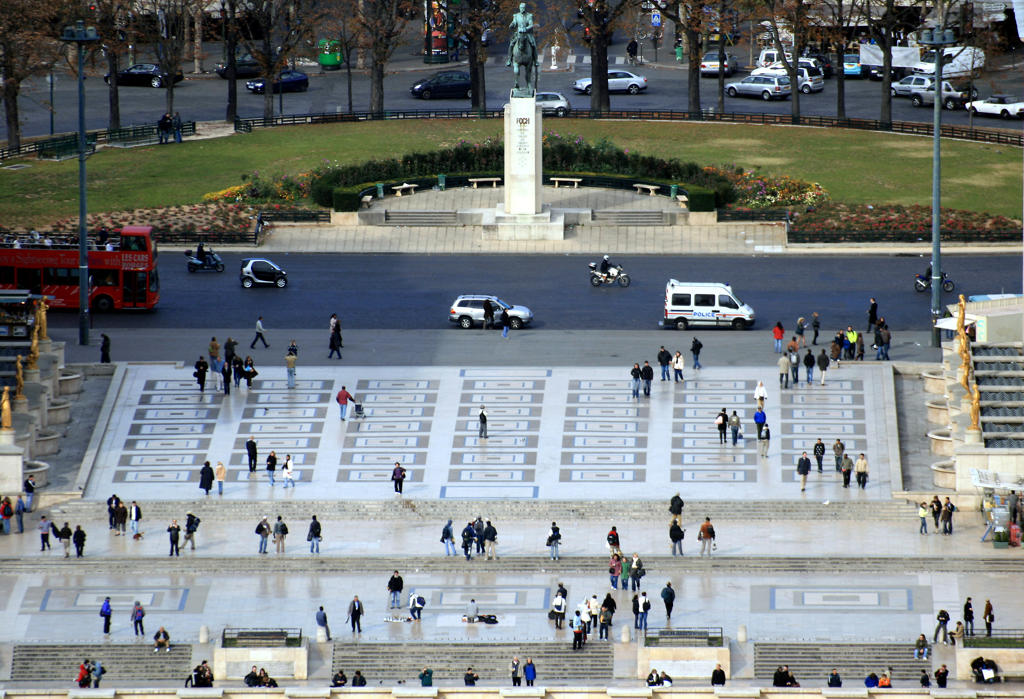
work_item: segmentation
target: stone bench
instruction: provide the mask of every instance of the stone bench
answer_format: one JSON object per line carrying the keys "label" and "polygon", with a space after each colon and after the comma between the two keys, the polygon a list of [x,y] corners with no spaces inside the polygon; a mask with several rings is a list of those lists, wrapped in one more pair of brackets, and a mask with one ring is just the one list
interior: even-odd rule
{"label": "stone bench", "polygon": [[473,189],[477,188],[478,184],[485,183],[490,183],[492,186],[492,188],[496,188],[498,183],[501,181],[501,177],[484,177],[482,178],[469,178],[468,180],[472,185]]}
{"label": "stone bench", "polygon": [[369,208],[373,200],[373,195],[368,194],[361,197],[361,206],[366,207],[364,208]]}
{"label": "stone bench", "polygon": [[688,209],[688,200],[689,202],[687,195],[680,194],[675,197],[681,209]]}
{"label": "stone bench", "polygon": [[551,181],[557,190],[559,183],[572,183],[574,189],[577,188],[582,181],[582,178],[562,177],[550,177]]}
{"label": "stone bench", "polygon": [[649,196],[655,196],[657,191],[661,187],[657,185],[653,185],[638,183],[634,183],[632,186],[636,189],[638,194],[642,194],[645,189],[648,192]]}
{"label": "stone bench", "polygon": [[403,196],[403,193],[407,191],[411,194],[414,194],[419,185],[415,184],[404,183],[401,185],[397,185],[391,187],[397,197]]}

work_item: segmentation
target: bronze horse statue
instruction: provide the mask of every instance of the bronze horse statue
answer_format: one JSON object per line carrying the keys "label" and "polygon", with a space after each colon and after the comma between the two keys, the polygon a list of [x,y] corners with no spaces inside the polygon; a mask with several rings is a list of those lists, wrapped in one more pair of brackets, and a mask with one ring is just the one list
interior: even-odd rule
{"label": "bronze horse statue", "polygon": [[537,87],[539,71],[539,59],[536,48],[529,35],[521,32],[514,40],[512,55],[513,70],[515,78],[515,82],[513,90],[513,96],[535,96]]}

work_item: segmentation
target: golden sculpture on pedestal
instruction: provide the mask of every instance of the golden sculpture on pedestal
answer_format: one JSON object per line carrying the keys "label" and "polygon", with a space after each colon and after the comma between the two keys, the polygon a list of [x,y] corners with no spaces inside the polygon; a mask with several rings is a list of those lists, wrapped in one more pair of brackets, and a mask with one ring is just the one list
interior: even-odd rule
{"label": "golden sculpture on pedestal", "polygon": [[965,323],[966,301],[964,294],[960,294],[959,297],[958,305],[957,324],[956,329],[959,334],[965,332]]}
{"label": "golden sculpture on pedestal", "polygon": [[16,372],[16,378],[15,399],[23,399],[24,397],[23,388],[24,390],[23,359],[22,355],[17,355],[15,364]]}
{"label": "golden sculpture on pedestal", "polygon": [[28,369],[33,370],[38,369],[39,347],[39,327],[37,323],[36,325],[33,325],[31,345],[28,357]]}
{"label": "golden sculpture on pedestal", "polygon": [[39,328],[39,332],[40,340],[49,340],[48,333],[47,311],[48,307],[44,299],[40,299],[37,305],[35,314],[36,324]]}
{"label": "golden sculpture on pedestal", "polygon": [[970,429],[980,431],[980,391],[976,383],[972,387],[973,391],[970,391],[971,398],[970,417]]}
{"label": "golden sculpture on pedestal", "polygon": [[9,394],[10,386],[4,386],[2,396],[0,399],[0,428],[7,430],[12,429],[12,414],[10,398]]}

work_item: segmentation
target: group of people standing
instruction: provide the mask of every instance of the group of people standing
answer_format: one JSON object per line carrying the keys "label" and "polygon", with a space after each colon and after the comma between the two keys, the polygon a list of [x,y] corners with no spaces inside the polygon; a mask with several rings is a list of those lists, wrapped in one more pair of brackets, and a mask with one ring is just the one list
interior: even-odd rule
{"label": "group of people standing", "polygon": [[[213,390],[223,390],[225,395],[230,394],[232,379],[236,390],[240,387],[241,381],[245,379],[247,388],[252,389],[252,379],[258,375],[252,355],[247,355],[244,359],[236,353],[238,342],[229,336],[223,346],[224,357],[221,359],[221,346],[216,337],[212,337],[205,356],[200,355],[194,366],[194,375],[200,391],[204,393],[208,375],[213,377]],[[294,377],[294,370],[290,378]]]}
{"label": "group of people standing", "polygon": [[173,116],[167,111],[157,122],[158,135],[160,144],[165,144],[170,142],[173,137],[175,143],[182,143],[182,129],[183,123],[179,112],[175,112]]}

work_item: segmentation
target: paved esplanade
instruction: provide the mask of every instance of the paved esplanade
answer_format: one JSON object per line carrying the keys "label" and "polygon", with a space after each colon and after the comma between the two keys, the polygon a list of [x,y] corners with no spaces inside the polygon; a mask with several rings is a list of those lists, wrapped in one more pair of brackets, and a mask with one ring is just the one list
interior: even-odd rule
{"label": "paved esplanade", "polygon": [[[243,386],[225,397],[211,376],[201,394],[189,367],[127,365],[119,386],[85,495],[104,500],[112,490],[127,499],[190,499],[196,496],[203,461],[223,461],[228,468],[227,499],[360,499],[390,497],[393,463],[400,462],[408,471],[405,495],[421,499],[556,499],[560,500],[659,499],[680,490],[690,499],[787,499],[801,496],[794,470],[796,459],[820,437],[827,443],[826,479],[813,479],[809,495],[814,498],[887,500],[890,496],[890,470],[899,453],[891,426],[895,418],[891,372],[886,365],[852,364],[831,372],[825,386],[814,383],[780,391],[775,370],[740,368],[687,369],[685,383],[654,380],[650,398],[632,399],[627,365],[620,368],[300,367],[296,389],[287,389],[284,367],[262,367],[250,390]],[[872,470],[868,489],[843,489],[830,450],[839,437],[854,458],[863,451]],[[773,438],[767,458],[759,458],[753,419],[754,389],[761,378],[769,389],[766,411]],[[714,419],[722,407],[741,416],[743,437],[736,446],[720,444]],[[365,407],[365,419],[340,420],[335,395],[345,385]],[[281,468],[288,453],[294,460],[296,489],[283,490]],[[244,444],[254,435],[259,451],[256,476],[250,476]],[[266,456],[273,449],[278,457],[277,485],[271,489],[265,471]],[[487,406],[489,438],[478,438],[479,406]]]}

